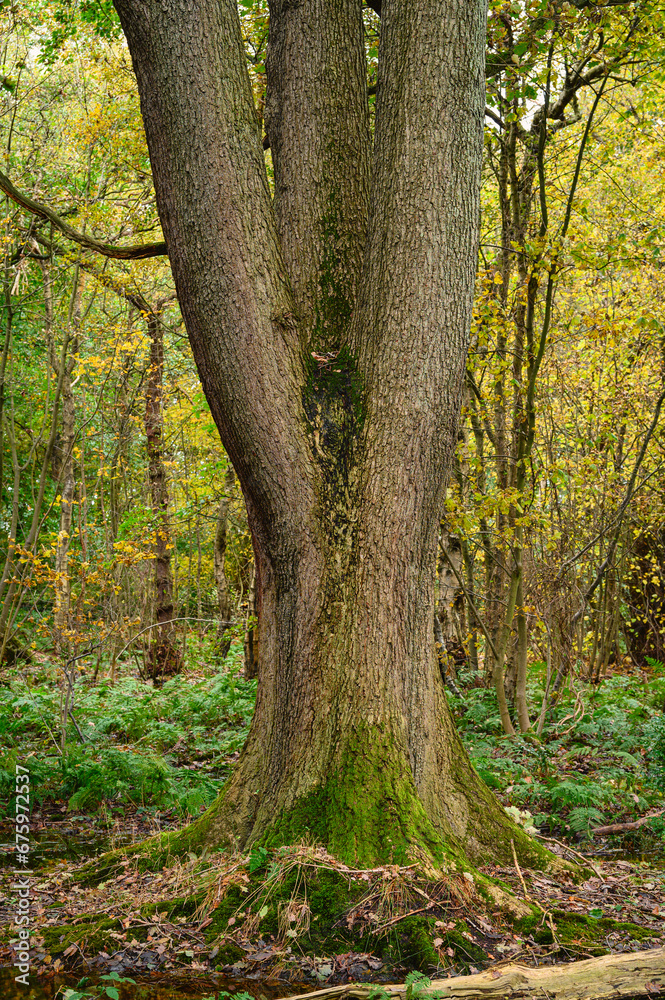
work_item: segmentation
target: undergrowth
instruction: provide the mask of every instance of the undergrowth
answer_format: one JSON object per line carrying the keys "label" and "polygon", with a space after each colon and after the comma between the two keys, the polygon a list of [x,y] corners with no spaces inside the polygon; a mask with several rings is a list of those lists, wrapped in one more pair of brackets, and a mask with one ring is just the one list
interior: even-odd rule
{"label": "undergrowth", "polygon": [[[254,706],[255,683],[241,677],[242,647],[236,641],[223,665],[204,665],[167,681],[161,689],[133,677],[129,663],[115,685],[103,676],[95,682],[82,672],[77,682],[74,714],[85,740],[83,744],[70,721],[64,753],[60,754],[58,670],[44,658],[36,669],[13,672],[8,686],[0,687],[0,807],[11,813],[15,763],[30,764],[32,800],[65,803],[70,812],[89,814],[106,805],[172,810],[184,820],[211,804],[229,773],[246,737]],[[551,713],[540,737],[531,733],[511,739],[503,736],[494,691],[473,685],[478,681],[471,676],[460,676],[461,697],[448,695],[463,740],[477,770],[518,823],[549,836],[585,839],[596,825],[636,818],[665,802],[665,665],[651,660],[649,673],[616,674],[593,686],[578,680],[569,685]],[[665,820],[654,819],[635,836],[635,850],[665,840]],[[534,662],[530,669],[529,700],[535,706],[541,700],[545,665]]]}
{"label": "undergrowth", "polygon": [[[593,827],[636,819],[653,807],[665,805],[665,665],[651,660],[650,674],[616,674],[593,686],[576,680],[551,712],[540,739],[529,733],[509,739],[502,732],[493,690],[467,686],[460,697],[448,695],[460,733],[476,769],[518,821],[551,836],[586,838]],[[530,676],[530,704],[538,704],[542,698],[542,664],[533,664]],[[637,837],[636,850],[645,838],[665,840],[665,822],[656,818]]]}
{"label": "undergrowth", "polygon": [[30,767],[33,805],[48,800],[66,802],[69,810],[79,813],[94,812],[105,802],[174,810],[184,816],[197,814],[214,800],[245,740],[254,705],[256,682],[240,678],[241,647],[236,643],[220,670],[177,675],[158,688],[127,674],[112,685],[106,678],[95,683],[83,674],[77,684],[74,714],[85,741],[81,741],[71,720],[68,724],[64,752],[60,753],[59,696],[56,670],[46,662],[37,674],[16,673],[7,687],[0,687],[0,808],[10,812],[16,762]]}

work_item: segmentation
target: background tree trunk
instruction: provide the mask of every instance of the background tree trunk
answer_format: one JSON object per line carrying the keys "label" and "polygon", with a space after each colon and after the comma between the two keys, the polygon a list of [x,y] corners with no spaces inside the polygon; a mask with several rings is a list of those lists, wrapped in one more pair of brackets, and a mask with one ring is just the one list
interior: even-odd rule
{"label": "background tree trunk", "polygon": [[150,358],[148,367],[144,424],[147,444],[150,500],[154,524],[153,558],[154,606],[153,618],[158,627],[147,643],[147,672],[155,681],[179,672],[182,667],[182,657],[173,641],[174,627],[170,623],[174,616],[173,587],[170,552],[169,503],[168,483],[163,450],[163,382],[164,352],[162,323],[156,311],[151,309],[147,312],[143,310],[150,340]]}
{"label": "background tree trunk", "polygon": [[[75,423],[76,412],[72,377],[75,367],[79,343],[81,285],[79,268],[76,266],[68,316],[70,348],[65,364],[62,381],[62,405],[61,414],[62,428],[59,440],[58,480],[60,497],[60,510],[59,529],[55,547],[54,618],[54,644],[56,655],[65,659],[69,658],[72,625],[70,612],[71,588],[69,569],[69,555],[73,510],[76,486],[74,461]],[[51,339],[50,348],[50,359],[54,374],[58,374],[59,360],[56,355],[55,344]],[[44,267],[45,285],[50,282],[50,275]]]}

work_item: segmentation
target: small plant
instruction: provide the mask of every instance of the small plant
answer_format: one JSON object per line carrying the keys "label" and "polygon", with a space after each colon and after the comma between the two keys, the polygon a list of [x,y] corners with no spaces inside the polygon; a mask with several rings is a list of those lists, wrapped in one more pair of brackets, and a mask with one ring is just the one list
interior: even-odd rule
{"label": "small plant", "polygon": [[243,991],[236,993],[231,993],[227,991],[219,991],[215,998],[214,995],[207,997],[201,999],[204,1000],[256,1000],[251,994]]}
{"label": "small plant", "polygon": [[606,796],[606,792],[598,783],[577,778],[578,779],[566,779],[558,783],[551,789],[550,796],[553,802],[557,805],[572,808],[581,806],[586,807],[595,806],[603,802]]}
{"label": "small plant", "polygon": [[412,971],[405,977],[405,1000],[421,1000],[426,997],[429,1000],[442,1000],[444,994],[438,991],[431,991],[432,981],[419,971]]}
{"label": "small plant", "polygon": [[[422,1000],[426,997],[430,1000],[441,1000],[443,994],[436,992],[430,992],[431,985],[431,980],[422,973],[418,971],[412,971],[405,977],[405,1000]],[[383,986],[377,985],[371,989],[368,995],[368,1000],[391,1000],[391,996]]]}
{"label": "small plant", "polygon": [[525,832],[534,835],[538,832],[534,824],[533,817],[531,813],[527,810],[521,810],[514,806],[506,806],[505,811],[516,823],[524,828]]}
{"label": "small plant", "polygon": [[602,825],[605,821],[605,815],[594,807],[582,806],[571,809],[567,818],[567,822],[570,828],[575,832],[584,834],[588,836],[592,825]]}
{"label": "small plant", "polygon": [[100,976],[101,984],[88,985],[90,981],[89,977],[85,977],[78,982],[75,988],[60,987],[56,996],[56,1000],[119,1000],[120,995],[117,986],[123,984],[136,984],[136,981],[128,977],[121,977],[116,971],[109,974]]}
{"label": "small plant", "polygon": [[249,859],[248,867],[250,873],[254,873],[264,868],[268,862],[269,856],[269,851],[264,847],[258,846],[252,848]]}

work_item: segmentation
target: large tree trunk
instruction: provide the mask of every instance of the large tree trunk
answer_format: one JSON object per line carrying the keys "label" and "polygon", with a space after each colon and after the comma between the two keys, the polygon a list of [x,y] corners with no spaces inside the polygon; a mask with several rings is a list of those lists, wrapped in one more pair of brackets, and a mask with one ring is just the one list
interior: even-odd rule
{"label": "large tree trunk", "polygon": [[456,431],[476,265],[482,135],[485,8],[483,0],[389,0],[384,3],[372,175],[360,0],[273,0],[266,127],[274,157],[276,186],[273,212],[234,0],[168,0],[158,5],[139,0],[115,0],[134,59],[161,217],[181,306],[207,398],[245,496],[255,552],[260,641],[258,701],[247,746],[220,799],[187,835],[193,843],[287,843],[308,832],[341,857],[368,862],[426,855],[510,856],[509,837],[528,851],[528,843],[473,772],[452,725],[437,664],[432,629],[437,529]]}

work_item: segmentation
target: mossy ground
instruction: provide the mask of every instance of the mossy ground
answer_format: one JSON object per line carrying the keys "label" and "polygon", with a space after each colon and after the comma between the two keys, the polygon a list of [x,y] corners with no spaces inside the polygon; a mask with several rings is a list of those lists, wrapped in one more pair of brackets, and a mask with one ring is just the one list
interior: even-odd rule
{"label": "mossy ground", "polygon": [[[228,886],[219,900],[211,887],[194,895],[140,905],[137,915],[145,926],[131,925],[131,937],[138,942],[146,942],[151,920],[159,920],[162,927],[182,921],[205,924],[204,937],[217,969],[226,968],[245,958],[252,939],[270,945],[280,957],[288,948],[304,956],[372,954],[388,967],[403,966],[427,972],[441,967],[443,955],[448,966],[453,963],[463,968],[487,960],[487,951],[472,940],[466,923],[456,917],[463,902],[471,898],[469,881],[459,874],[434,883],[412,870],[394,866],[370,873],[343,868],[322,867],[311,860],[296,854],[280,865],[267,862]],[[86,954],[115,951],[121,944],[123,925],[121,919],[92,915],[74,924],[58,924],[43,931],[44,943],[50,955],[61,955],[74,943]],[[408,913],[422,909],[423,895],[427,897],[427,912]]]}
{"label": "mossy ground", "polygon": [[46,949],[52,955],[62,954],[72,945],[77,945],[87,953],[94,954],[107,948],[113,940],[112,933],[120,934],[122,930],[122,924],[120,919],[94,915],[75,924],[65,924],[43,929],[42,935]]}
{"label": "mossy ground", "polygon": [[[529,899],[520,901],[522,917],[492,898],[490,887],[500,888],[506,900],[510,882],[452,869],[435,873],[394,865],[368,870],[350,869],[319,848],[303,846],[272,851],[257,846],[248,856],[203,856],[155,873],[124,862],[121,876],[96,889],[82,890],[79,882],[73,897],[81,901],[76,916],[55,897],[42,925],[34,928],[45,957],[75,966],[84,959],[98,964],[120,954],[127,970],[149,954],[160,969],[183,965],[241,975],[251,967],[268,976],[281,969],[295,978],[318,963],[327,979],[332,970],[355,969],[347,975],[358,978],[356,958],[372,959],[371,969],[393,977],[412,967],[432,977],[477,970],[502,958],[559,955],[563,958],[599,955],[617,946],[623,950],[647,948],[658,938],[654,926],[580,913]],[[558,895],[562,901],[578,891],[569,880]],[[523,873],[533,892],[539,881]],[[622,876],[621,891],[627,890]]]}
{"label": "mossy ground", "polygon": [[558,944],[564,947],[582,947],[593,956],[605,954],[609,951],[607,941],[609,935],[618,934],[627,937],[632,941],[641,943],[650,940],[653,935],[651,930],[629,921],[619,921],[608,918],[595,918],[586,914],[572,913],[556,909],[551,912],[552,923],[546,923],[541,914],[519,920],[515,923],[515,928],[526,935],[531,936],[536,943],[542,945]]}

